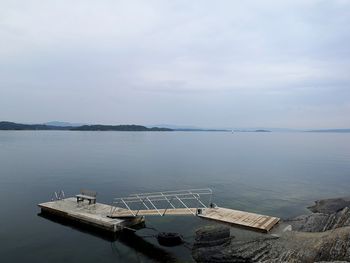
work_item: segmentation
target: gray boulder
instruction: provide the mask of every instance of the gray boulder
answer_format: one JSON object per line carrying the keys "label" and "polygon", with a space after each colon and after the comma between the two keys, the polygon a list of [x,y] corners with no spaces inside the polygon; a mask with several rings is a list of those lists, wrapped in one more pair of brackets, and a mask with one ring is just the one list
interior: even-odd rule
{"label": "gray boulder", "polygon": [[[270,235],[258,236],[249,240],[233,240],[229,242],[218,242],[208,243],[202,238],[208,233],[216,233],[215,229],[203,229],[196,232],[196,240],[192,250],[192,255],[196,262],[212,262],[216,263],[231,262],[293,262],[350,262],[350,199],[344,198],[317,200],[314,206],[308,208],[315,213],[304,215],[284,221],[283,224],[291,226],[292,231],[281,232],[276,235]],[[218,234],[221,229],[217,229]]]}

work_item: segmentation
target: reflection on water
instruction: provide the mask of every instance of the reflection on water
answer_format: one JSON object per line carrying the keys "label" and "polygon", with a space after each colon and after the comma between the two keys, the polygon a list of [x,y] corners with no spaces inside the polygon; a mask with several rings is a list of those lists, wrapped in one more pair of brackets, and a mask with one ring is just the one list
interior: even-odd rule
{"label": "reflection on water", "polygon": [[[137,235],[136,232],[127,229],[123,231],[115,233],[108,231],[104,231],[91,226],[61,217],[49,214],[49,213],[42,212],[37,215],[56,223],[69,227],[75,231],[79,231],[86,234],[89,234],[95,237],[100,238],[111,243],[111,248],[117,259],[123,260],[123,256],[124,252],[118,248],[118,243],[121,243],[133,249],[144,256],[157,262],[176,262],[176,257],[170,253],[153,244],[149,242],[145,239]],[[145,227],[144,223],[132,227],[136,230],[141,229]],[[84,244],[76,244],[78,247]]]}

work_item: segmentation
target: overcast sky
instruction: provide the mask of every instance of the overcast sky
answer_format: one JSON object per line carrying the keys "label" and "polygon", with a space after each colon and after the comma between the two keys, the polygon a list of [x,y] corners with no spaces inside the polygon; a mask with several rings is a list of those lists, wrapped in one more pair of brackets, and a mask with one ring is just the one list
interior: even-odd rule
{"label": "overcast sky", "polygon": [[37,123],[55,120],[85,123],[124,124],[182,124],[206,127],[229,127],[350,128],[350,0],[232,1],[187,1],[170,1],[66,0],[0,0],[0,120]]}

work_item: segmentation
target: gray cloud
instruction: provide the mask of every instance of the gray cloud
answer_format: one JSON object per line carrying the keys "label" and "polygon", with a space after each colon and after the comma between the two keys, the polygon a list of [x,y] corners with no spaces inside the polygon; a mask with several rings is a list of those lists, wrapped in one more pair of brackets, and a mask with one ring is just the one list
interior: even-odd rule
{"label": "gray cloud", "polygon": [[208,127],[229,126],[235,127],[252,126],[309,127],[315,128],[330,127],[350,127],[350,103],[349,85],[350,81],[350,30],[350,2],[345,0],[323,1],[319,0],[301,1],[183,1],[37,1],[2,0],[0,4],[0,119],[30,122],[37,122],[55,119],[78,122],[121,123],[160,123],[189,124]]}

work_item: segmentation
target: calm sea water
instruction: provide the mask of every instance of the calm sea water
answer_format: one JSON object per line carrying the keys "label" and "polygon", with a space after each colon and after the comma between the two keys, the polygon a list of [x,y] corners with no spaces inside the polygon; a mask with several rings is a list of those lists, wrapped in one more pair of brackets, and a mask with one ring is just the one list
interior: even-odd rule
{"label": "calm sea water", "polygon": [[[278,216],[284,218],[307,212],[305,208],[316,199],[349,195],[350,177],[350,134],[321,133],[247,133],[201,132],[81,132],[51,131],[0,131],[0,248],[1,262],[120,262],[191,261],[190,251],[185,247],[163,248],[151,237],[129,239],[124,237],[114,240],[110,240],[89,231],[38,216],[38,203],[48,201],[54,191],[63,189],[67,195],[75,195],[82,187],[98,191],[98,202],[110,203],[113,197],[120,197],[131,193],[178,189],[211,187],[214,191],[214,201],[221,206]],[[162,231],[176,231],[181,233],[191,241],[195,229],[199,226],[212,223],[192,216],[170,217],[147,217],[147,225]],[[149,229],[139,231],[139,237],[153,232]]]}

